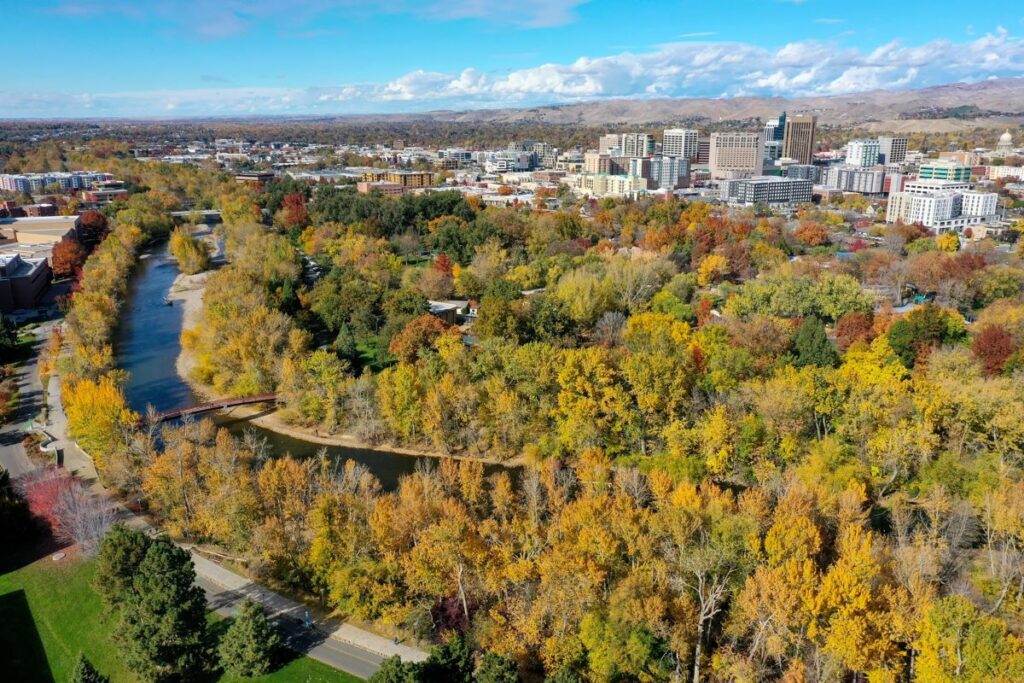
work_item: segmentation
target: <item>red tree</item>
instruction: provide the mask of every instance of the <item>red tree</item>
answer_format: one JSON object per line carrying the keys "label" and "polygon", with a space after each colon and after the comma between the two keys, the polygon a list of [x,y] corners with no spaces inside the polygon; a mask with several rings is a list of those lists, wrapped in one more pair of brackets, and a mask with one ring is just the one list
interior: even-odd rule
{"label": "red tree", "polygon": [[453,274],[453,264],[450,258],[445,253],[441,253],[434,261],[433,266],[434,269],[443,275],[451,277]]}
{"label": "red tree", "polygon": [[837,345],[844,352],[854,343],[859,340],[871,341],[873,337],[873,313],[849,312],[842,316],[837,322],[835,330]]}
{"label": "red tree", "polygon": [[56,534],[61,522],[59,512],[61,498],[65,491],[74,485],[72,478],[64,471],[51,467],[25,475],[18,480],[18,487],[22,496],[26,501],[33,515],[45,521],[52,532]]}
{"label": "red tree", "polygon": [[986,324],[974,338],[972,345],[972,350],[982,363],[984,373],[988,376],[1000,374],[1008,359],[1015,351],[1013,337],[1003,326],[992,324]]}
{"label": "red tree", "polygon": [[106,216],[100,212],[95,210],[89,210],[82,214],[80,220],[78,230],[80,243],[90,252],[104,239],[109,232],[108,220]]}
{"label": "red tree", "polygon": [[60,277],[67,277],[73,275],[79,271],[85,262],[87,254],[84,248],[76,239],[66,237],[52,247],[52,267],[55,274]]}
{"label": "red tree", "polygon": [[407,363],[415,360],[420,349],[428,347],[449,328],[448,324],[433,315],[425,314],[411,320],[399,333],[392,338],[389,348],[389,352]]}
{"label": "red tree", "polygon": [[282,220],[285,228],[290,229],[307,226],[309,223],[309,218],[304,195],[300,192],[294,192],[287,195],[283,198],[282,213]]}

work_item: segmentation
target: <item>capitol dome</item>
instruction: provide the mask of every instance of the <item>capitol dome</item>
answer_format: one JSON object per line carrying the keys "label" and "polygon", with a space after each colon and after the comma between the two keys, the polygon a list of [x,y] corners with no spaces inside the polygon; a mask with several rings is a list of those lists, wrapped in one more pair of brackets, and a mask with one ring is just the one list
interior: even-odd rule
{"label": "capitol dome", "polygon": [[999,137],[999,143],[1002,144],[1008,145],[1012,144],[1012,138],[1011,134],[1008,129]]}

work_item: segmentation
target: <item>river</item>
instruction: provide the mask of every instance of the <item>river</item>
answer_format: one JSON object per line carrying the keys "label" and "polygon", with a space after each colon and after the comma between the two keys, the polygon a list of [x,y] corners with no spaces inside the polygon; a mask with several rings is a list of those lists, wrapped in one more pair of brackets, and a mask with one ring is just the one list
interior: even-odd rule
{"label": "river", "polygon": [[[168,246],[165,242],[154,246],[144,252],[130,284],[120,323],[114,338],[115,359],[118,367],[131,373],[125,389],[126,398],[131,408],[144,415],[149,404],[158,411],[164,411],[199,402],[188,385],[177,375],[175,361],[179,354],[183,311],[179,305],[168,306],[163,302],[179,272],[175,263],[168,260]],[[238,436],[247,430],[254,430],[267,440],[273,453],[280,455],[288,453],[296,457],[309,457],[325,447],[332,457],[341,461],[349,459],[362,463],[377,477],[384,489],[393,491],[401,476],[414,472],[418,460],[434,465],[436,458],[410,456],[393,452],[320,445],[272,432],[245,421],[235,420],[224,414],[214,414],[213,418]],[[485,466],[488,473],[503,470],[501,466]]]}

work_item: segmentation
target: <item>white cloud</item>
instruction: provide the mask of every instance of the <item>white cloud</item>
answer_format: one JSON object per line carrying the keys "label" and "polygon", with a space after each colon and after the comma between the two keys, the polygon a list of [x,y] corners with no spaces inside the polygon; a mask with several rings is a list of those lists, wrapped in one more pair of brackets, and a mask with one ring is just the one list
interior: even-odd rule
{"label": "white cloud", "polygon": [[977,81],[992,77],[1024,75],[1024,41],[1002,28],[964,43],[937,40],[915,46],[892,41],[867,52],[816,41],[793,42],[773,50],[736,42],[682,41],[661,45],[649,52],[627,52],[597,57],[583,56],[570,63],[550,63],[499,73],[467,68],[456,74],[420,69],[381,83],[349,83],[326,87],[292,88],[207,87],[198,89],[86,94],[0,93],[0,116],[154,115],[173,102],[175,115],[289,113],[360,113],[563,103],[619,97],[718,97],[742,95],[787,96],[834,95],[889,88],[919,87],[957,81]]}

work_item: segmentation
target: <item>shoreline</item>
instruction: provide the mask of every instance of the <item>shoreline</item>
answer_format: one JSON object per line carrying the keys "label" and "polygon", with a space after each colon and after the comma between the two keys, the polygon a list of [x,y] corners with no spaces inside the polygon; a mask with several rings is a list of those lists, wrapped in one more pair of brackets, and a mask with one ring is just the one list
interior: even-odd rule
{"label": "shoreline", "polygon": [[[505,460],[454,454],[446,454],[422,448],[402,446],[387,443],[371,444],[345,433],[328,435],[321,435],[314,429],[289,424],[280,417],[280,409],[275,409],[268,413],[266,409],[255,406],[239,406],[219,413],[231,419],[246,420],[274,433],[319,445],[364,450],[396,455],[472,461],[488,465],[497,465],[513,468],[526,464],[521,456]],[[205,271],[194,275],[189,275],[179,272],[169,290],[167,299],[183,307],[182,331],[195,327],[201,313],[206,281],[210,271]],[[209,401],[227,398],[218,395],[209,387],[194,380],[191,375],[195,362],[191,351],[181,348],[175,362],[175,369],[180,379],[188,385],[194,393]]]}

